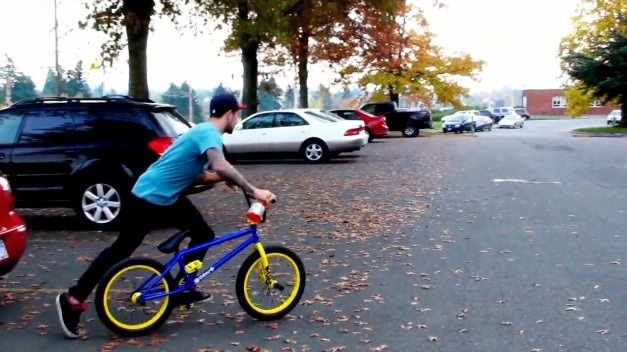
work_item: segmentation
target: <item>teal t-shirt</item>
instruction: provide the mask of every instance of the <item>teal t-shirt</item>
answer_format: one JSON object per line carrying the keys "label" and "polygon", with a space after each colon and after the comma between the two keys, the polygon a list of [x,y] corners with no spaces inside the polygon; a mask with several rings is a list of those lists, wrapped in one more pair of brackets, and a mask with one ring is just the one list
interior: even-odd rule
{"label": "teal t-shirt", "polygon": [[170,205],[177,201],[180,193],[191,185],[203,171],[208,160],[205,153],[207,149],[214,147],[222,151],[222,138],[221,134],[212,123],[204,122],[194,126],[182,135],[170,146],[166,150],[157,161],[152,164],[137,180],[132,190],[133,194],[149,202],[159,205]]}

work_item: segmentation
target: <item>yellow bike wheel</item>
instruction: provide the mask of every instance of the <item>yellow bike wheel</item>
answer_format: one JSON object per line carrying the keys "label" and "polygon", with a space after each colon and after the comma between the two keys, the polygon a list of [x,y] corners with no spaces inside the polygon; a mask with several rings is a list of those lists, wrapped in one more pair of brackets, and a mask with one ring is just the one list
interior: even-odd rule
{"label": "yellow bike wheel", "polygon": [[[256,250],[244,261],[238,273],[235,287],[238,300],[243,309],[253,318],[263,321],[280,319],[289,313],[299,302],[304,292],[306,277],[304,266],[298,255],[286,247],[278,246],[267,246],[265,251],[269,264],[269,268],[262,268],[260,253]],[[264,304],[254,301],[259,298],[267,302],[276,300],[277,305]],[[292,279],[285,278],[286,275],[293,275]],[[276,281],[277,285],[273,285]]]}
{"label": "yellow bike wheel", "polygon": [[[129,258],[114,266],[107,272],[100,282],[96,291],[95,304],[98,316],[102,323],[110,330],[121,336],[138,336],[147,334],[155,330],[165,322],[173,310],[170,296],[165,296],[158,299],[153,299],[143,302],[139,297],[139,291],[145,289],[150,281],[160,275],[165,267],[158,261],[147,258]],[[171,289],[173,280],[168,272],[151,290],[151,293],[168,293]],[[120,317],[118,314],[130,313],[132,318],[140,318],[136,321],[128,321]],[[114,303],[123,303],[123,307],[115,307]],[[144,284],[143,288],[138,286]]]}

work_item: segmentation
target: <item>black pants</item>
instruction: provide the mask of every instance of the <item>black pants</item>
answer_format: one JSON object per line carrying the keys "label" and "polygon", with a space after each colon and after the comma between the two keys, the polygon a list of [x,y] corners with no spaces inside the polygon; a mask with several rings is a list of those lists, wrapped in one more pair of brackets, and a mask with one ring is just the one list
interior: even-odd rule
{"label": "black pants", "polygon": [[[205,221],[200,213],[187,197],[181,196],[176,203],[168,206],[158,206],[131,195],[126,206],[128,210],[122,223],[122,228],[117,238],[112,245],[104,250],[98,255],[79,279],[76,285],[72,286],[69,290],[70,295],[81,302],[85,301],[109,268],[121,261],[131,256],[140,245],[148,233],[158,227],[175,227],[181,230],[189,230],[191,239],[189,245],[190,247],[215,238],[215,233]],[[208,250],[204,249],[185,256],[185,262],[188,263],[198,259],[202,261]]]}

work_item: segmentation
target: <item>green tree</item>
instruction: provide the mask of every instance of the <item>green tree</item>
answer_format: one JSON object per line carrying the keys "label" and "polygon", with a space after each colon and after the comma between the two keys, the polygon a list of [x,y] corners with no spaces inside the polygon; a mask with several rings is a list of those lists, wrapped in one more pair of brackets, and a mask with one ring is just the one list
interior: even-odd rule
{"label": "green tree", "polygon": [[294,88],[290,85],[288,85],[288,86],[285,93],[282,106],[285,108],[295,108],[294,93]]}
{"label": "green tree", "polygon": [[14,102],[22,100],[32,99],[38,97],[39,95],[36,90],[36,86],[30,77],[23,74],[24,73],[19,73],[13,83],[12,92],[12,101]]}
{"label": "green tree", "polygon": [[[183,82],[181,86],[171,83],[167,91],[162,94],[162,100],[163,102],[177,106],[178,112],[185,117],[188,118],[189,114],[189,90],[190,86],[187,82]],[[203,121],[202,110],[198,97],[194,90],[192,88],[192,108],[193,112],[192,117],[192,122],[199,123]]]}
{"label": "green tree", "polygon": [[95,89],[94,87],[93,95],[97,97],[103,96],[104,94],[104,83],[100,83]]}
{"label": "green tree", "polygon": [[[247,107],[241,115],[245,117],[257,111],[258,105],[257,94],[259,70],[258,54],[263,45],[271,45],[275,42],[277,37],[286,31],[286,25],[285,18],[303,6],[305,0],[196,0],[197,9],[202,16],[215,18],[230,25],[231,31],[230,35],[225,42],[225,51],[230,52],[238,50],[242,54],[243,75],[242,100]],[[223,24],[219,23],[217,27],[222,28]]]}
{"label": "green tree", "polygon": [[22,100],[31,99],[38,96],[34,83],[31,78],[18,70],[15,65],[13,60],[7,55],[6,56],[7,64],[3,67],[0,68],[0,80],[4,80],[5,84],[3,91],[2,102],[6,101],[6,96],[8,88],[7,86],[10,82],[11,98],[11,102],[16,102]]}
{"label": "green tree", "polygon": [[[56,96],[56,73],[50,67],[48,70],[47,76],[42,92],[42,96]],[[65,71],[60,67],[61,78],[60,83],[60,94],[63,96],[66,92],[66,88],[65,86],[67,82],[64,76]]]}
{"label": "green tree", "polygon": [[[568,73],[571,66],[570,60],[574,53],[593,56],[593,51],[598,50],[598,42],[607,42],[614,32],[627,33],[627,24],[624,20],[625,14],[625,0],[581,0],[577,15],[572,18],[572,29],[570,33],[562,38],[559,47],[559,53],[562,70],[567,79],[564,85],[565,93],[568,103],[566,113],[572,116],[580,116],[588,110],[597,93],[591,85],[585,84],[580,80],[575,79]],[[620,103],[616,99],[615,103]]]}
{"label": "green tree", "polygon": [[332,95],[330,91],[329,87],[326,86],[322,84],[320,84],[318,88],[318,89],[320,93],[321,104],[321,108],[326,110],[331,109],[333,108],[333,104]]}
{"label": "green tree", "polygon": [[216,95],[229,93],[230,91],[225,88],[221,82],[213,91],[213,96],[217,96]]}
{"label": "green tree", "polygon": [[86,82],[84,78],[84,71],[82,65],[82,60],[79,60],[74,70],[69,70],[67,77],[67,81],[64,85],[64,90],[68,97],[91,97],[91,90],[89,86]]}
{"label": "green tree", "polygon": [[112,65],[119,55],[122,49],[126,46],[128,51],[129,83],[128,96],[145,99],[149,98],[149,93],[147,75],[147,45],[152,17],[155,13],[160,17],[165,16],[169,17],[173,23],[178,23],[177,18],[181,13],[178,5],[182,2],[187,3],[192,0],[177,1],[173,0],[159,0],[159,8],[155,10],[156,4],[154,0],[84,0],[84,5],[89,11],[85,21],[80,21],[79,26],[84,29],[90,26],[97,31],[103,32],[109,39],[101,45],[103,64],[108,63]]}
{"label": "green tree", "polygon": [[576,82],[576,86],[586,98],[599,99],[604,103],[617,102],[621,105],[621,126],[627,127],[627,32],[621,32],[620,25],[627,27],[627,15],[620,17],[618,21],[619,25],[609,30],[608,39],[596,41],[590,44],[585,52],[571,52],[563,58],[565,72]]}
{"label": "green tree", "polygon": [[282,89],[276,84],[274,77],[271,77],[260,82],[258,90],[259,108],[260,111],[277,109],[281,108],[281,104],[280,99],[283,93]]}

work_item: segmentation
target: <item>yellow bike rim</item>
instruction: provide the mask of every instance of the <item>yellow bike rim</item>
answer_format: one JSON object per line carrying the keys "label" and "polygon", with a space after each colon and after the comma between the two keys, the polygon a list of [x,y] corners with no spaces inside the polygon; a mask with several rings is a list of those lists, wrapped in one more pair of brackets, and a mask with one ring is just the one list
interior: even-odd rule
{"label": "yellow bike rim", "polygon": [[[162,274],[154,268],[144,265],[134,265],[122,269],[114,275],[108,283],[104,291],[103,300],[103,305],[105,313],[109,320],[119,328],[127,330],[141,330],[146,328],[157,322],[165,312],[168,306],[169,300],[169,296],[163,296],[164,301],[161,307],[157,312],[154,317],[144,323],[131,325],[120,322],[111,312],[107,303],[112,283],[116,281],[120,275],[132,270],[145,269],[157,275]],[[163,282],[165,292],[169,292],[169,287],[165,277],[160,280]]]}
{"label": "yellow bike rim", "polygon": [[271,257],[281,257],[287,260],[292,267],[295,275],[293,289],[289,296],[285,300],[284,302],[277,307],[270,309],[263,309],[257,306],[252,300],[247,289],[249,280],[252,273],[256,272],[261,261],[259,257],[250,267],[245,277],[244,284],[244,294],[247,302],[254,310],[264,315],[272,315],[280,312],[288,307],[294,300],[300,286],[300,273],[297,264],[288,256],[282,253],[273,253],[267,253],[268,263]]}

